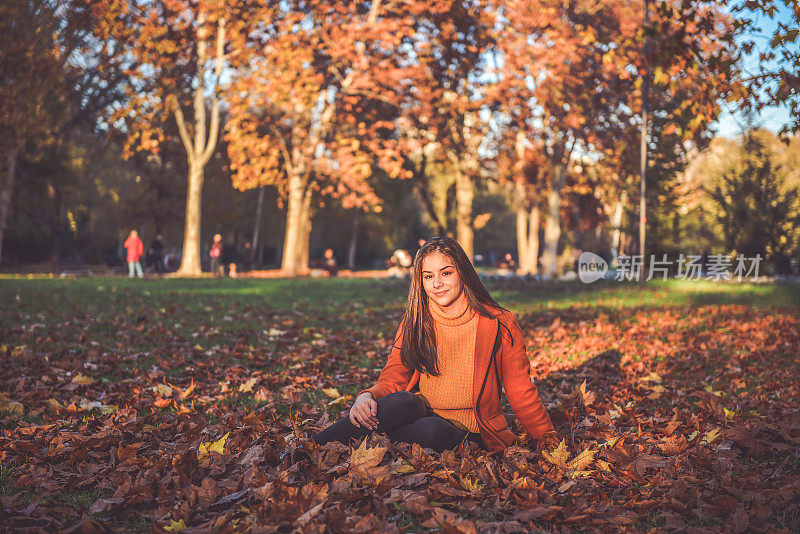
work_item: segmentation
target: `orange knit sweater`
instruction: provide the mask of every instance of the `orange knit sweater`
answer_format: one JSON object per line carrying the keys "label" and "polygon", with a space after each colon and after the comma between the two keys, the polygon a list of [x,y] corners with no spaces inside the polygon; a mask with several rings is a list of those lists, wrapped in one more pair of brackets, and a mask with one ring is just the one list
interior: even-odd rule
{"label": "orange knit sweater", "polygon": [[433,318],[436,337],[437,357],[440,373],[439,377],[423,373],[420,377],[419,384],[420,392],[428,402],[435,413],[472,432],[480,432],[472,403],[475,345],[477,336],[478,316],[477,312],[469,306],[466,300],[459,308],[452,311],[447,311],[428,298],[429,309]]}

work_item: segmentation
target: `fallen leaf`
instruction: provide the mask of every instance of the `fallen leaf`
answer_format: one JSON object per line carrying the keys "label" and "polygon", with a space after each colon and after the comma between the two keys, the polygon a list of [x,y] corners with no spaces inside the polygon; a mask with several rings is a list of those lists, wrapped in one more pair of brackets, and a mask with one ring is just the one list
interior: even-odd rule
{"label": "fallen leaf", "polygon": [[173,388],[168,385],[164,384],[158,384],[153,387],[154,391],[161,396],[168,397],[172,396],[173,392]]}
{"label": "fallen leaf", "polygon": [[341,397],[341,395],[338,390],[339,389],[333,388],[322,388],[321,391],[327,396],[332,399],[337,399]]}
{"label": "fallen leaf", "polygon": [[78,385],[89,385],[94,384],[95,380],[81,373],[78,373],[72,378],[71,383]]}
{"label": "fallen leaf", "polygon": [[555,448],[552,452],[542,451],[542,454],[545,459],[557,466],[561,468],[567,468],[567,460],[569,456],[567,449],[565,440],[562,440],[556,449]]}
{"label": "fallen leaf", "polygon": [[352,450],[350,460],[350,469],[358,474],[369,474],[382,460],[388,448],[383,446],[378,446],[370,448],[366,447],[367,438],[364,438],[359,447]]}
{"label": "fallen leaf", "polygon": [[164,530],[168,532],[180,532],[188,528],[183,519],[178,522],[171,520],[169,525],[163,527]]}
{"label": "fallen leaf", "polygon": [[253,387],[259,379],[258,377],[252,377],[245,382],[240,385],[238,389],[239,392],[252,392]]}
{"label": "fallen leaf", "polygon": [[200,443],[198,450],[198,458],[201,458],[207,454],[211,452],[215,452],[219,454],[224,454],[224,445],[229,435],[229,431],[223,437],[216,441],[212,442]]}
{"label": "fallen leaf", "polygon": [[4,394],[0,392],[0,414],[4,413],[21,415],[23,412],[23,407],[21,403],[11,400]]}

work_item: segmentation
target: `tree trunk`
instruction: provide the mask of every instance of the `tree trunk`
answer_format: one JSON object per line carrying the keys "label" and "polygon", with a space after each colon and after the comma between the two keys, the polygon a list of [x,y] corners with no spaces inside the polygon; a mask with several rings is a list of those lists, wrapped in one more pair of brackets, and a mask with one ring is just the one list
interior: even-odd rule
{"label": "tree trunk", "polygon": [[347,259],[347,265],[348,269],[353,270],[355,266],[355,262],[357,249],[357,243],[360,214],[360,210],[356,209],[353,215],[350,238],[348,246]]}
{"label": "tree trunk", "polygon": [[307,187],[304,194],[301,214],[302,228],[298,245],[299,260],[298,261],[298,274],[306,276],[310,273],[309,263],[310,255],[310,237],[312,226],[313,211],[311,205],[313,196],[313,192],[311,188]]}
{"label": "tree trunk", "polygon": [[2,264],[2,248],[9,212],[10,214],[11,202],[15,183],[17,159],[19,153],[20,147],[18,146],[13,148],[6,156],[6,174],[2,181],[2,186],[0,186],[0,264]]}
{"label": "tree trunk", "polygon": [[299,253],[300,235],[304,230],[304,222],[302,217],[304,193],[306,188],[303,178],[296,173],[290,172],[288,179],[288,197],[284,243],[281,264],[281,271],[284,276],[297,276],[299,268]]}
{"label": "tree trunk", "polygon": [[530,208],[529,218],[528,241],[527,253],[528,257],[526,261],[529,266],[529,273],[534,275],[538,273],[539,234],[541,217],[539,205],[536,204]]}
{"label": "tree trunk", "polygon": [[[261,243],[261,223],[263,210],[263,206],[265,194],[265,187],[261,186],[259,189],[258,199],[254,223],[253,238],[251,245],[253,253],[256,255]],[[253,262],[257,264],[257,261]]]}
{"label": "tree trunk", "polygon": [[517,273],[520,275],[531,274],[537,274],[538,268],[539,239],[538,235],[540,224],[540,211],[538,205],[534,205],[529,210],[523,206],[518,207],[516,215],[517,219],[517,240],[519,264]]}
{"label": "tree trunk", "polygon": [[474,194],[474,187],[471,178],[459,169],[456,169],[457,236],[457,240],[471,262],[473,261],[474,243],[474,232],[472,224],[472,218]]}
{"label": "tree trunk", "polygon": [[564,185],[565,169],[563,163],[553,163],[551,167],[553,181],[552,188],[548,193],[548,203],[545,222],[545,244],[542,263],[543,270],[543,274],[548,277],[555,277],[557,274],[557,264],[558,244],[561,233],[560,223],[561,191]]}
{"label": "tree trunk", "polygon": [[190,164],[187,181],[187,196],[185,214],[185,222],[183,244],[183,249],[180,267],[176,274],[180,276],[198,276],[202,274],[200,251],[202,186],[204,179],[203,166]]}
{"label": "tree trunk", "polygon": [[621,235],[621,229],[623,210],[625,204],[627,200],[627,191],[623,191],[620,200],[617,202],[612,219],[612,226],[613,230],[612,234],[611,255],[611,265],[615,267],[617,266],[617,259],[621,251],[621,243],[620,239]]}
{"label": "tree trunk", "polygon": [[528,214],[525,205],[526,195],[524,183],[518,179],[514,186],[514,195],[513,204],[516,205],[516,223],[517,255],[519,260],[518,269],[518,274],[526,274],[531,271],[527,262],[529,257],[528,252],[529,241],[528,240]]}

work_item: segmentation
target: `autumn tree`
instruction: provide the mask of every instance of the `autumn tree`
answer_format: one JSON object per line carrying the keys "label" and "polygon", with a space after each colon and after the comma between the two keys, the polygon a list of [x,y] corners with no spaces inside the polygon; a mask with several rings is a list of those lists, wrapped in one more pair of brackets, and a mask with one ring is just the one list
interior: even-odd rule
{"label": "autumn tree", "polygon": [[[687,191],[686,214],[681,222],[682,242],[695,249],[702,247],[721,252],[749,256],[760,254],[780,271],[789,271],[789,260],[800,253],[800,223],[797,218],[800,211],[800,173],[797,166],[800,161],[800,137],[791,136],[787,145],[774,133],[751,126],[738,138],[716,137],[704,151],[693,155],[681,182]],[[698,242],[705,236],[710,237],[706,243]]]}
{"label": "autumn tree", "polygon": [[[500,42],[501,59],[496,99],[503,102],[502,113],[510,127],[522,128],[531,143],[538,143],[546,161],[545,249],[542,262],[545,275],[554,276],[561,228],[562,195],[571,157],[580,154],[634,161],[618,151],[633,149],[642,104],[641,83],[645,72],[654,72],[652,82],[654,122],[672,140],[673,146],[659,151],[668,159],[680,154],[681,143],[700,141],[719,112],[719,100],[736,97],[732,83],[735,57],[731,50],[733,35],[730,25],[711,2],[657,2],[648,26],[642,24],[643,4],[608,0],[593,4],[549,2],[529,3],[505,3],[501,12],[510,21]],[[647,60],[643,55],[645,38],[650,39]]]}
{"label": "autumn tree", "polygon": [[0,140],[0,152],[3,158],[0,168],[5,168],[0,181],[0,254],[17,175],[17,165],[20,152],[28,141],[46,136],[51,128],[56,106],[63,96],[63,69],[57,41],[58,22],[55,7],[49,3],[30,0],[11,0],[0,5],[0,127],[4,130]]}
{"label": "autumn tree", "polygon": [[[410,91],[404,101],[404,116],[397,132],[414,148],[406,154],[406,168],[411,169],[417,185],[416,191],[436,232],[443,235],[453,233],[469,258],[473,256],[474,230],[486,223],[488,214],[473,215],[473,206],[476,184],[486,178],[482,146],[490,126],[483,117],[486,80],[481,78],[485,65],[485,53],[493,38],[494,17],[485,2],[446,1],[429,3],[426,10],[415,21],[414,43],[416,68],[412,70]],[[454,212],[455,228],[450,228],[449,212]]]}
{"label": "autumn tree", "polygon": [[541,219],[541,211],[544,199],[543,193],[546,189],[546,181],[544,151],[526,137],[524,128],[514,128],[507,126],[492,133],[494,150],[491,165],[494,172],[493,180],[503,189],[508,204],[515,216],[518,265],[517,275],[538,274],[539,238]]}
{"label": "autumn tree", "polygon": [[221,78],[231,56],[241,50],[251,33],[251,24],[270,19],[270,3],[255,0],[231,2],[212,0],[193,2],[178,0],[161,0],[153,2],[104,2],[97,0],[86,0],[102,22],[97,31],[98,38],[118,56],[128,59],[126,75],[130,81],[126,103],[113,109],[107,118],[110,124],[124,128],[128,135],[128,154],[138,150],[157,152],[168,135],[166,123],[174,119],[186,155],[188,170],[182,260],[177,275],[194,276],[201,274],[200,248],[201,236],[201,202],[205,168],[215,151],[221,124]]}
{"label": "autumn tree", "polygon": [[286,224],[281,269],[287,276],[308,273],[309,238],[314,210],[328,198],[338,198],[344,208],[379,209],[380,201],[367,181],[377,164],[394,177],[401,176],[400,144],[393,138],[394,122],[400,108],[398,95],[404,83],[403,54],[400,46],[411,30],[409,12],[416,8],[413,3],[376,0],[369,5],[333,2],[316,4],[288,3],[261,31],[263,42],[249,49],[239,61],[235,82],[230,89],[231,118],[227,133],[234,186],[241,189],[270,185],[278,188],[280,203],[286,205]]}
{"label": "autumn tree", "polygon": [[[648,161],[646,199],[647,251],[654,253],[671,252],[677,245],[678,211],[684,200],[685,192],[681,186],[681,176],[692,154],[705,149],[713,135],[714,124],[719,116],[722,102],[739,100],[745,95],[740,78],[734,21],[713,2],[659,2],[654,5],[649,24],[637,37],[649,46],[629,46],[630,63],[642,72],[648,72]],[[639,197],[640,180],[639,175],[640,156],[638,145],[641,133],[641,123],[628,123],[622,128],[616,150],[606,155],[606,161],[620,178],[619,196]],[[627,108],[642,110],[642,90],[637,90],[628,95]],[[638,219],[638,204],[624,206],[628,221]]]}
{"label": "autumn tree", "polygon": [[[746,35],[741,44],[746,53],[751,54],[757,59],[755,71],[749,73],[745,78],[750,94],[750,98],[740,100],[742,109],[760,111],[766,106],[781,106],[788,107],[791,121],[781,127],[781,134],[800,132],[800,4],[795,0],[740,0],[731,2],[733,10],[738,16],[735,21],[736,27]],[[766,41],[762,40],[763,32],[763,22],[765,19],[775,24]]]}
{"label": "autumn tree", "polygon": [[513,128],[523,128],[525,136],[541,148],[546,162],[544,171],[548,189],[545,194],[543,272],[549,276],[555,275],[557,247],[561,232],[561,212],[562,194],[570,158],[578,151],[587,151],[600,142],[600,138],[615,130],[628,111],[622,108],[622,97],[630,91],[631,75],[624,69],[627,65],[618,59],[618,45],[634,34],[637,21],[632,18],[633,6],[611,0],[591,4],[578,2],[566,3],[545,0],[537,2],[504,2],[496,7],[504,21],[502,38],[498,38],[499,69],[497,86],[494,99],[501,102],[505,117],[504,123]]}

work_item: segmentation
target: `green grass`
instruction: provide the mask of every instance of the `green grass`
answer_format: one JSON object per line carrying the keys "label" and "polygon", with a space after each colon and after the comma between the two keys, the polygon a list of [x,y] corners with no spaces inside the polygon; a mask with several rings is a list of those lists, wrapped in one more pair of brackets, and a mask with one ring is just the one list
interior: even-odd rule
{"label": "green grass", "polygon": [[[172,347],[198,346],[200,353],[222,346],[239,346],[243,351],[228,355],[229,362],[249,365],[247,346],[270,354],[279,353],[286,343],[268,333],[274,329],[288,332],[295,340],[311,342],[323,335],[365,335],[391,337],[406,301],[408,285],[404,280],[368,279],[162,279],[130,280],[126,278],[37,279],[0,277],[0,300],[9,305],[0,306],[0,333],[5,344],[11,347],[34,337],[31,349],[47,347],[48,351],[73,351],[77,354],[107,351],[137,351],[136,355],[115,363],[113,374],[99,373],[100,379],[122,380],[159,364],[157,352],[168,352]],[[739,304],[751,307],[796,307],[800,301],[800,286],[741,283],[715,283],[706,281],[652,280],[645,285],[607,281],[585,284],[578,282],[529,282],[513,280],[487,281],[489,292],[503,306],[521,314],[570,308],[584,314],[608,313],[632,308]],[[179,361],[165,367],[170,379],[186,374]],[[278,372],[282,369],[280,362],[268,362],[268,370]],[[372,365],[368,358],[355,358],[352,365]]]}

